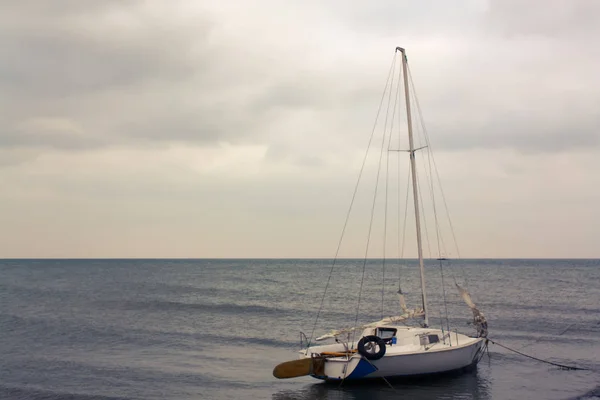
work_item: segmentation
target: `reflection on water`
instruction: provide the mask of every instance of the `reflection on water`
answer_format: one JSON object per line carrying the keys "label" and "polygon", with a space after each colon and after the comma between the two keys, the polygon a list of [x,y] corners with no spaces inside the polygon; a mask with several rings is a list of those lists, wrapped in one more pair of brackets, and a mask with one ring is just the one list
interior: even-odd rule
{"label": "reflection on water", "polygon": [[339,384],[321,382],[307,385],[300,389],[294,390],[286,390],[273,394],[272,400],[310,400],[314,399],[325,400],[379,400],[397,398],[400,394],[403,398],[416,399],[490,399],[488,379],[475,370],[460,375],[448,376],[441,376],[409,381],[391,381],[393,389],[388,386],[383,380],[365,383]]}

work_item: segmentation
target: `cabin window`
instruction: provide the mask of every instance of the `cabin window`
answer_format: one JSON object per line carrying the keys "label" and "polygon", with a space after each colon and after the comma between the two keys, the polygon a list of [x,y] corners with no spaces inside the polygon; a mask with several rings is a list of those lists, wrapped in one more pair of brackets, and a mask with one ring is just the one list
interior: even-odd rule
{"label": "cabin window", "polygon": [[396,335],[397,329],[393,328],[377,328],[377,330],[376,335],[385,341],[386,340],[390,340]]}
{"label": "cabin window", "polygon": [[438,343],[440,340],[438,335],[428,335],[428,338],[429,344]]}

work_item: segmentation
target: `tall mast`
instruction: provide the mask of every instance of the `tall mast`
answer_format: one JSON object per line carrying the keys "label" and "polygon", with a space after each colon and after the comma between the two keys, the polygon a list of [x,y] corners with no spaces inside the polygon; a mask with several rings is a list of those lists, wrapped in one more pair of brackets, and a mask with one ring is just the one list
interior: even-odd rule
{"label": "tall mast", "polygon": [[416,227],[416,232],[418,255],[420,270],[423,308],[424,312],[424,325],[428,327],[428,310],[425,283],[421,233],[418,196],[417,178],[416,173],[415,150],[414,146],[412,128],[411,113],[409,91],[407,71],[407,61],[405,49],[397,46],[396,51],[402,52],[402,62],[406,109],[407,113],[407,119],[409,143],[409,147],[411,170]]}

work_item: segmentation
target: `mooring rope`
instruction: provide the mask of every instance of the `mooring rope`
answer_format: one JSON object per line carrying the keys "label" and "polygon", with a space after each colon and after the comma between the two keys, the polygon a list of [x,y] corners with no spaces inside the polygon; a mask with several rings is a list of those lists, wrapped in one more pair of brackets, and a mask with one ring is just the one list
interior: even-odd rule
{"label": "mooring rope", "polygon": [[513,352],[522,356],[544,363],[559,367],[559,368],[569,370],[584,370],[591,371],[593,369],[574,366],[572,366],[556,363],[538,358],[521,352],[517,350],[513,349],[499,343],[488,338],[487,340],[493,344],[497,345],[505,349]]}

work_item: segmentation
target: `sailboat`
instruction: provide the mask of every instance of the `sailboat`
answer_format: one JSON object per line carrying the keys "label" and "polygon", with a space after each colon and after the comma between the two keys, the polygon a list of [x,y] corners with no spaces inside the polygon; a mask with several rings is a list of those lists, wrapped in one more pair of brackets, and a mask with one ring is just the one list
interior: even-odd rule
{"label": "sailboat", "polygon": [[[415,153],[421,148],[416,148],[413,137],[410,94],[408,80],[406,50],[398,46],[394,53],[395,60],[400,55],[404,92],[410,163],[410,172],[416,229],[416,243],[420,276],[422,308],[408,308],[402,290],[398,292],[401,314],[380,319],[374,322],[333,330],[316,338],[315,342],[334,339],[332,344],[312,344],[312,338],[306,338],[306,347],[300,350],[298,359],[281,363],[274,368],[273,375],[281,379],[308,375],[321,380],[342,382],[347,381],[418,376],[464,370],[477,365],[486,348],[488,330],[486,318],[473,301],[468,291],[455,281],[459,294],[472,312],[472,323],[476,330],[472,335],[464,334],[443,325],[439,328],[430,326],[430,314],[425,283],[425,273],[417,175]],[[416,321],[415,327],[408,324],[412,321]]]}

